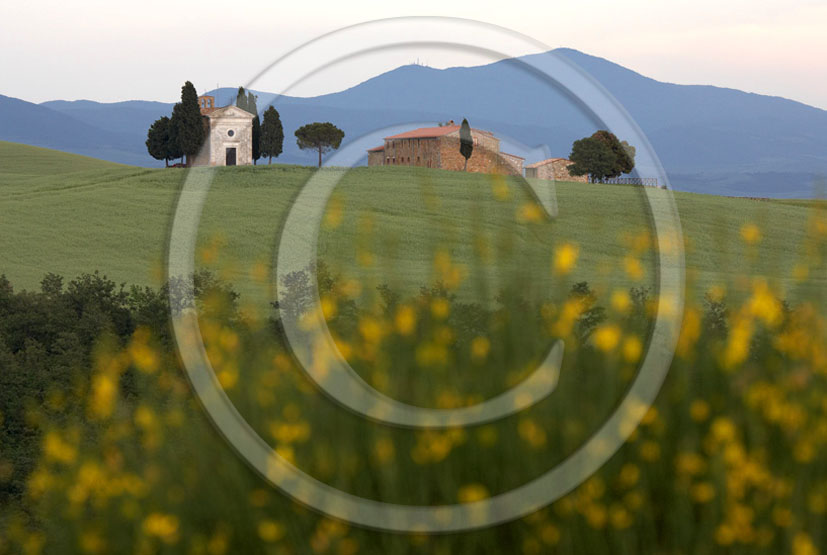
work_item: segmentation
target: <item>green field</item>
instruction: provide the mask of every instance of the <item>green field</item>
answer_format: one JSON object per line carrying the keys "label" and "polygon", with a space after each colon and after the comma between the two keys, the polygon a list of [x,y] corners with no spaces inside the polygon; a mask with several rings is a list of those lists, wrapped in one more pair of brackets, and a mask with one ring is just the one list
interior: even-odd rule
{"label": "green field", "polygon": [[[433,252],[444,251],[463,268],[462,297],[488,299],[504,286],[517,286],[530,295],[543,295],[558,285],[550,270],[554,248],[565,242],[578,245],[580,256],[569,280],[587,280],[599,289],[616,285],[652,285],[651,253],[645,246],[649,226],[644,193],[636,187],[556,183],[559,217],[526,222],[521,216],[532,198],[525,184],[514,178],[501,183],[487,176],[411,168],[359,168],[347,173],[334,194],[330,210],[318,244],[319,256],[341,273],[357,277],[371,285],[387,283],[403,288],[416,288],[434,279]],[[3,238],[0,269],[17,288],[36,288],[45,271],[71,276],[97,269],[118,281],[151,285],[162,281],[167,238],[173,209],[188,170],[136,168],[14,143],[0,143],[0,234]],[[806,201],[778,202],[675,193],[685,239],[688,292],[699,294],[716,284],[733,293],[748,286],[737,275],[766,276],[788,297],[799,297],[803,286],[792,279],[794,268],[805,258],[806,238],[818,205]],[[280,227],[293,200],[315,169],[278,165],[217,169],[200,228],[204,264],[218,268],[250,301],[270,294],[263,278],[271,266]],[[760,231],[760,240],[749,245],[742,236],[743,226],[752,224]],[[629,255],[641,262],[642,275],[626,272]],[[823,276],[809,275],[805,287],[823,289]]]}
{"label": "green field", "polygon": [[[285,494],[293,479],[255,473],[217,432],[181,366],[188,345],[170,336],[169,299],[159,290],[116,295],[108,282],[90,275],[60,284],[50,278],[38,295],[19,291],[37,288],[46,271],[72,277],[96,269],[126,283],[157,285],[163,280],[168,229],[189,170],[132,168],[25,146],[0,142],[0,275],[0,357],[0,553],[177,553],[692,554],[814,554],[827,552],[827,332],[823,292],[827,252],[827,218],[821,202],[754,200],[676,193],[686,253],[687,301],[668,374],[648,412],[638,412],[634,431],[600,468],[546,507],[525,506],[521,518],[499,525],[454,533],[423,534],[418,521],[384,531],[357,526],[358,510],[339,520],[301,506]],[[214,270],[242,294],[240,303],[219,283],[198,295],[200,336],[217,381],[241,416],[278,457],[328,486],[365,499],[424,507],[478,502],[527,484],[591,442],[596,431],[647,376],[638,367],[650,344],[657,294],[639,290],[657,283],[644,188],[557,182],[558,217],[544,216],[523,180],[412,168],[356,168],[345,175],[329,201],[317,245],[320,259],[340,275],[320,279],[323,313],[335,342],[331,349],[302,324],[309,297],[305,281],[286,288],[279,320],[268,304],[279,231],[315,169],[277,165],[218,169],[203,210],[197,249],[198,266]],[[521,383],[557,339],[566,344],[554,392],[526,409],[489,423],[425,430],[372,421],[339,405],[312,382],[278,329],[292,317],[312,344],[314,369],[334,376],[331,353],[336,349],[371,387],[391,397],[420,407],[457,408],[476,404]],[[372,304],[381,284],[389,284],[380,305]],[[430,530],[443,530],[442,510]],[[474,508],[468,518],[486,517]]]}

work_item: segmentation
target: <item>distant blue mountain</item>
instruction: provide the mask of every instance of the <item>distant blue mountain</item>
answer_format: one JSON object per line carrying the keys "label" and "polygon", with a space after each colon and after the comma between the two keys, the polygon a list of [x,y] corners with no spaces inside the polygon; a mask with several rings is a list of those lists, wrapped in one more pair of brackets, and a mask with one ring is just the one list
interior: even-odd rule
{"label": "distant blue mountain", "polygon": [[[811,196],[814,176],[827,174],[827,151],[820,140],[827,135],[827,112],[795,101],[715,87],[675,85],[656,81],[611,62],[573,50],[556,50],[596,78],[624,105],[650,139],[677,189],[720,194],[759,196]],[[331,121],[346,132],[345,144],[379,128],[416,122],[468,118],[474,127],[488,129],[526,147],[538,157],[540,151],[529,148],[547,144],[550,156],[567,156],[574,140],[590,134],[599,126],[564,94],[523,69],[524,63],[536,55],[479,66],[438,69],[414,65],[403,66],[336,93],[309,98],[280,97],[265,91],[256,91],[260,112],[274,100],[285,127],[285,150],[278,161],[312,164],[314,155],[297,150],[291,131],[310,121]],[[170,113],[172,104],[138,101],[112,103],[52,101],[37,105],[0,96],[0,139],[71,151],[125,163],[157,166],[143,147],[147,129],[153,120]],[[224,88],[211,91],[221,106],[234,101],[236,89]]]}

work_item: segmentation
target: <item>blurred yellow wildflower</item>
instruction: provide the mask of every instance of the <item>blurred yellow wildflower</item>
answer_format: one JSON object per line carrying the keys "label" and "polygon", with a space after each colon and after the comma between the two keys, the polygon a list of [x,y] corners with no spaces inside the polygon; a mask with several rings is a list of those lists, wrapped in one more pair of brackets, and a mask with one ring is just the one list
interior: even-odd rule
{"label": "blurred yellow wildflower", "polygon": [[617,346],[621,337],[621,330],[619,326],[615,324],[606,324],[598,327],[593,334],[593,340],[596,347],[605,352],[613,351]]}
{"label": "blurred yellow wildflower", "polygon": [[43,451],[47,458],[54,461],[66,464],[72,463],[76,459],[77,453],[77,449],[72,445],[61,437],[59,433],[55,431],[50,431],[45,434],[43,445]]}
{"label": "blurred yellow wildflower", "polygon": [[477,483],[473,483],[461,487],[458,491],[457,498],[460,503],[470,503],[486,499],[490,496],[488,490],[482,485]]}
{"label": "blurred yellow wildflower", "polygon": [[627,291],[619,289],[613,291],[610,301],[611,307],[618,312],[625,313],[631,308],[631,300]]}
{"label": "blurred yellow wildflower", "polygon": [[639,360],[642,353],[643,346],[641,340],[635,335],[628,335],[624,340],[622,349],[624,360],[629,363],[634,363]]}
{"label": "blurred yellow wildflower", "polygon": [[661,450],[659,444],[653,441],[649,440],[642,443],[640,447],[640,455],[643,460],[649,462],[653,462],[657,461],[660,457]]}
{"label": "blurred yellow wildflower", "polygon": [[537,202],[526,202],[520,206],[517,212],[517,221],[521,223],[525,223],[529,222],[533,223],[542,221],[544,217],[544,210]]}
{"label": "blurred yellow wildflower", "polygon": [[624,268],[626,273],[631,279],[638,280],[642,279],[644,275],[644,269],[642,264],[638,258],[631,256],[626,256],[624,259]]}
{"label": "blurred yellow wildflower", "polygon": [[545,430],[540,426],[532,418],[524,417],[518,422],[518,433],[521,438],[530,445],[535,448],[539,448],[545,445],[547,440]]}
{"label": "blurred yellow wildflower", "polygon": [[714,486],[708,482],[700,482],[693,485],[690,489],[690,495],[693,501],[700,504],[708,503],[715,498],[716,494]]}
{"label": "blurred yellow wildflower", "polygon": [[374,457],[379,464],[387,464],[394,458],[395,450],[393,441],[387,437],[381,437],[375,441],[373,451]]}
{"label": "blurred yellow wildflower", "polygon": [[804,532],[799,532],[793,537],[792,548],[793,555],[819,555],[819,551],[816,547],[809,535]]}
{"label": "blurred yellow wildflower", "polygon": [[505,179],[502,175],[498,174],[492,174],[492,191],[494,196],[497,200],[502,201],[507,200],[510,196],[510,190],[508,185]]}
{"label": "blurred yellow wildflower", "polygon": [[626,508],[619,504],[614,504],[610,507],[609,514],[609,519],[613,528],[620,530],[628,528],[635,522],[632,516]]}
{"label": "blurred yellow wildflower", "polygon": [[285,529],[283,525],[276,521],[268,519],[259,522],[257,529],[259,538],[266,542],[272,543],[277,541],[284,537],[285,533]]}
{"label": "blurred yellow wildflower", "polygon": [[416,310],[411,306],[406,304],[398,307],[394,320],[395,328],[398,334],[404,336],[412,335],[416,328]]}
{"label": "blurred yellow wildflower", "polygon": [[149,515],[143,520],[143,529],[146,534],[157,537],[166,543],[171,544],[177,542],[178,536],[179,521],[178,516],[156,512]]}
{"label": "blurred yellow wildflower", "polygon": [[757,225],[751,223],[747,223],[741,226],[740,233],[742,240],[749,245],[753,245],[758,243],[762,240],[762,235],[760,230]]}
{"label": "blurred yellow wildflower", "polygon": [[446,298],[442,297],[437,297],[432,300],[431,305],[431,312],[434,318],[441,320],[443,320],[447,318],[450,312],[450,303]]}
{"label": "blurred yellow wildflower", "polygon": [[553,524],[547,523],[540,529],[540,537],[544,543],[550,546],[556,545],[560,542],[561,534],[559,528]]}
{"label": "blurred yellow wildflower", "polygon": [[471,343],[471,356],[473,360],[480,362],[485,360],[490,350],[490,342],[488,338],[483,336],[476,336]]}
{"label": "blurred yellow wildflower", "polygon": [[565,243],[554,249],[552,268],[554,274],[563,275],[570,273],[575,266],[579,255],[579,246],[571,243]]}
{"label": "blurred yellow wildflower", "polygon": [[708,418],[710,413],[710,409],[709,405],[705,400],[701,399],[694,399],[690,405],[690,415],[692,419],[696,422],[703,422]]}

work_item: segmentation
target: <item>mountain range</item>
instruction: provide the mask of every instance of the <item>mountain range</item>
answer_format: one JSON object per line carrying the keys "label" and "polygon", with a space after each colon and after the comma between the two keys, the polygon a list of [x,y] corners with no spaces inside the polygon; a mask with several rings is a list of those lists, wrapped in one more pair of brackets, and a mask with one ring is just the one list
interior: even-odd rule
{"label": "mountain range", "polygon": [[[795,101],[712,86],[680,85],[659,82],[610,61],[566,48],[554,52],[566,57],[607,87],[633,117],[654,146],[676,190],[742,196],[811,197],[815,179],[827,174],[827,152],[820,139],[827,136],[827,112]],[[346,131],[345,143],[380,128],[468,118],[474,127],[487,129],[505,138],[503,149],[526,156],[528,163],[545,156],[567,157],[573,141],[595,132],[597,124],[561,91],[536,78],[519,63],[542,53],[480,66],[438,69],[417,65],[402,66],[340,92],[306,98],[281,96],[256,90],[260,112],[274,99],[285,129],[285,148],[279,162],[313,164],[314,154],[298,150],[292,135],[295,128],[312,121],[329,121]],[[138,100],[112,103],[55,100],[36,104],[0,95],[0,139],[68,151],[113,161],[144,166],[160,165],[147,154],[144,143],[148,126],[161,115],[169,115],[173,104]],[[235,100],[236,89],[225,88],[209,91],[222,106]]]}

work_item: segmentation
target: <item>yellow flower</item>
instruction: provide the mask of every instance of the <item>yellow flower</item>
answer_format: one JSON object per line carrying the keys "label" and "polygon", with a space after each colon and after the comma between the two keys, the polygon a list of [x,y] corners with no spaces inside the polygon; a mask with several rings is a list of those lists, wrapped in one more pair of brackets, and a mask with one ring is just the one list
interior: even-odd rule
{"label": "yellow flower", "polygon": [[143,523],[143,529],[146,534],[158,537],[166,543],[175,543],[178,538],[179,521],[177,516],[161,513],[152,513],[146,517]]}
{"label": "yellow flower", "polygon": [[783,308],[781,302],[774,296],[765,280],[757,278],[753,284],[753,293],[748,302],[748,311],[755,317],[763,321],[766,325],[773,326],[779,323],[782,316],[782,312]]}
{"label": "yellow flower", "polygon": [[366,316],[359,321],[359,331],[365,342],[375,344],[380,342],[385,333],[385,330],[382,322],[377,318]]}
{"label": "yellow flower", "polygon": [[557,544],[561,537],[560,529],[553,524],[548,523],[544,525],[540,531],[540,536],[543,542],[548,545],[553,546]]}
{"label": "yellow flower", "polygon": [[723,365],[725,369],[731,370],[746,360],[749,353],[753,330],[753,324],[750,319],[741,317],[737,320],[730,331],[728,341],[723,354]]}
{"label": "yellow flower", "polygon": [[741,226],[740,233],[741,237],[744,242],[750,245],[754,245],[761,241],[762,235],[760,230],[754,223],[748,223]]}
{"label": "yellow flower", "polygon": [[653,462],[657,461],[660,457],[660,446],[653,441],[650,440],[643,443],[640,448],[640,455],[643,460],[649,462]]}
{"label": "yellow flower", "polygon": [[386,437],[382,437],[377,439],[374,445],[374,458],[381,464],[389,463],[394,457],[395,450],[393,441]]}
{"label": "yellow flower", "polygon": [[542,207],[535,202],[527,202],[520,207],[517,213],[517,221],[522,223],[531,222],[539,222],[543,220],[544,212]]}
{"label": "yellow flower", "polygon": [[718,417],[713,422],[710,430],[713,438],[718,442],[723,443],[734,441],[736,437],[737,431],[735,424],[729,418],[723,417]]}
{"label": "yellow flower", "polygon": [[536,449],[545,445],[547,440],[545,430],[541,427],[531,418],[522,418],[518,424],[518,433],[521,438],[530,445]]}
{"label": "yellow flower", "polygon": [[609,516],[609,520],[614,528],[620,530],[628,528],[634,523],[632,516],[626,508],[618,504],[614,504],[610,507]]}
{"label": "yellow flower", "polygon": [[640,358],[643,348],[641,340],[636,335],[629,335],[624,340],[622,350],[624,359],[629,363],[636,363]]}
{"label": "yellow flower", "polygon": [[324,216],[324,224],[327,229],[335,229],[342,223],[342,199],[334,195],[330,200]]}
{"label": "yellow flower", "polygon": [[394,325],[398,334],[400,335],[411,335],[416,329],[416,311],[410,305],[401,305],[396,311],[396,315],[394,318]]}
{"label": "yellow flower", "polygon": [[804,532],[798,532],[793,539],[793,555],[818,555],[819,551],[813,543],[810,537]]}
{"label": "yellow flower", "polygon": [[56,432],[50,431],[45,435],[43,450],[47,458],[61,463],[68,464],[73,462],[76,458],[77,452],[76,448],[66,441]]}
{"label": "yellow flower", "polygon": [[585,507],[584,515],[590,526],[595,529],[601,529],[605,527],[607,516],[607,511],[602,505],[595,503],[590,503]]}
{"label": "yellow flower", "polygon": [[432,300],[431,305],[431,310],[432,314],[436,319],[443,320],[447,318],[450,312],[450,304],[448,300],[442,297],[439,297]]}
{"label": "yellow flower", "polygon": [[644,274],[644,270],[642,265],[639,259],[631,256],[626,256],[624,259],[624,266],[626,274],[631,278],[635,280],[640,280]]}
{"label": "yellow flower", "polygon": [[690,452],[685,452],[679,454],[676,458],[676,468],[679,474],[693,476],[702,473],[706,468],[706,463],[700,455]]}
{"label": "yellow flower", "polygon": [[487,337],[481,336],[476,336],[471,343],[471,356],[476,361],[484,361],[490,350],[490,342]]}
{"label": "yellow flower", "polygon": [[610,301],[612,308],[618,312],[622,313],[626,313],[631,306],[631,300],[629,294],[624,290],[615,290],[612,294]]}
{"label": "yellow flower", "polygon": [[696,343],[700,335],[701,329],[701,316],[695,308],[689,307],[685,310],[681,329],[676,348],[676,352],[681,358],[688,359],[692,356],[692,350]]}
{"label": "yellow flower", "polygon": [[283,525],[273,520],[263,520],[258,523],[258,535],[263,541],[272,543],[281,539],[285,534],[285,530]]}
{"label": "yellow flower", "polygon": [[474,483],[463,486],[459,489],[457,497],[460,503],[470,503],[488,498],[490,496],[488,490],[481,484]]}
{"label": "yellow flower", "polygon": [[690,415],[692,419],[696,422],[703,422],[708,418],[710,413],[710,409],[709,405],[705,400],[701,399],[697,399],[692,401],[690,405]]}
{"label": "yellow flower", "polygon": [[329,295],[324,295],[320,300],[322,313],[326,321],[329,321],[335,318],[338,308],[336,301]]}
{"label": "yellow flower", "polygon": [[714,486],[708,482],[702,482],[693,485],[690,490],[690,495],[693,501],[700,504],[708,503],[710,501],[714,498],[716,494]]}
{"label": "yellow flower", "polygon": [[638,466],[631,463],[627,463],[622,468],[618,477],[618,481],[623,488],[630,488],[638,482],[640,474],[640,470]]}
{"label": "yellow flower", "polygon": [[605,352],[612,351],[618,345],[621,335],[620,327],[614,324],[601,325],[596,329],[593,335],[594,342],[597,348]]}
{"label": "yellow flower", "polygon": [[508,185],[505,180],[504,176],[497,174],[492,174],[492,190],[494,195],[497,200],[502,201],[507,200],[510,195],[510,191]]}
{"label": "yellow flower", "polygon": [[715,538],[717,543],[721,545],[726,546],[731,545],[735,541],[736,537],[734,529],[730,525],[726,524],[722,524],[717,527],[715,534]]}
{"label": "yellow flower", "polygon": [[560,275],[565,275],[571,272],[577,261],[579,253],[579,248],[577,245],[570,243],[565,243],[555,249],[553,257],[553,273]]}

